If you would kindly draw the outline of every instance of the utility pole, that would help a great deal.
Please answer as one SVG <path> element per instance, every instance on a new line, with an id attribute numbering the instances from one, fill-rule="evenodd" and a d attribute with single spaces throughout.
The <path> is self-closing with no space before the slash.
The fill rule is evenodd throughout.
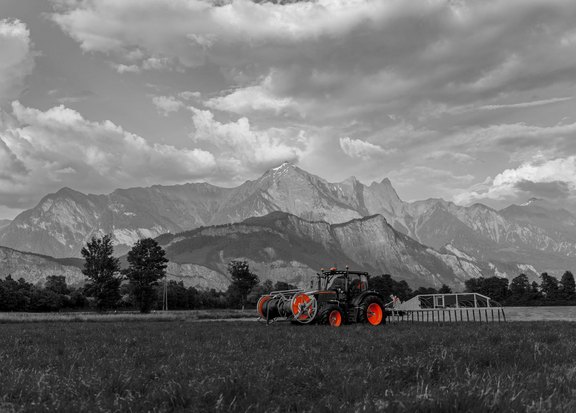
<path id="1" fill-rule="evenodd" d="M 163 309 L 164 311 L 168 311 L 168 300 L 167 281 L 167 273 L 165 273 L 164 282 L 163 301 Z"/>

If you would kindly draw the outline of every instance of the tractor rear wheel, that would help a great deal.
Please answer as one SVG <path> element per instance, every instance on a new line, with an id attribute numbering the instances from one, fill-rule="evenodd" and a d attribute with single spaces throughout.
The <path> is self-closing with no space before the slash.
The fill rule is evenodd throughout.
<path id="1" fill-rule="evenodd" d="M 360 305 L 359 322 L 363 323 L 367 323 L 374 326 L 380 325 L 384 320 L 385 315 L 384 308 L 384 304 L 382 300 L 378 297 L 372 295 L 365 298 Z"/>
<path id="2" fill-rule="evenodd" d="M 339 307 L 335 305 L 331 305 L 323 310 L 319 320 L 321 324 L 329 325 L 333 327 L 340 327 L 345 321 L 343 313 Z"/>

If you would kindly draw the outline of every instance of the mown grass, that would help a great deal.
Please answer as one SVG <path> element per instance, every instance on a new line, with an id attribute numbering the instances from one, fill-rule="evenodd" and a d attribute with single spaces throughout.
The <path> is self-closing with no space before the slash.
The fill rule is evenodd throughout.
<path id="1" fill-rule="evenodd" d="M 354 325 L 337 329 L 321 326 L 295 326 L 279 323 L 268 326 L 258 323 L 193 323 L 185 322 L 95 323 L 36 323 L 0 325 L 0 407 L 16 411 L 292 411 L 422 411 L 462 412 L 491 411 L 576 411 L 576 323 L 548 322 L 494 324 L 426 325 L 397 324 L 376 328 Z"/>

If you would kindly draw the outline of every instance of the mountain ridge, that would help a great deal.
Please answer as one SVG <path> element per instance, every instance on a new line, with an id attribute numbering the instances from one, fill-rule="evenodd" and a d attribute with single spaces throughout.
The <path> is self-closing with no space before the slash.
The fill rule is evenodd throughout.
<path id="1" fill-rule="evenodd" d="M 511 270 L 521 271 L 517 265 L 500 263 L 478 262 L 455 254 L 451 251 L 437 251 L 416 241 L 391 227 L 382 215 L 375 215 L 354 219 L 345 223 L 331 224 L 324 221 L 310 221 L 286 212 L 275 212 L 263 217 L 254 217 L 239 223 L 205 227 L 178 234 L 164 235 L 159 240 L 176 269 L 181 265 L 195 265 L 207 268 L 226 277 L 226 266 L 231 259 L 245 259 L 261 278 L 288 282 L 305 287 L 320 268 L 335 265 L 342 267 L 361 268 L 375 275 L 389 273 L 398 279 L 408 281 L 411 286 L 438 286 L 445 284 L 461 290 L 467 279 L 484 275 L 505 274 Z"/>
<path id="2" fill-rule="evenodd" d="M 353 177 L 338 183 L 332 183 L 288 163 L 284 163 L 254 180 L 249 180 L 234 188 L 224 188 L 205 183 L 191 183 L 167 186 L 158 185 L 120 189 L 104 195 L 84 194 L 69 188 L 45 196 L 36 207 L 22 213 L 0 231 L 0 244 L 22 251 L 30 251 L 57 257 L 79 256 L 80 249 L 91 236 L 112 233 L 118 255 L 124 254 L 137 239 L 144 237 L 156 237 L 166 233 L 180 233 L 196 228 L 242 222 L 252 217 L 261 217 L 276 211 L 283 211 L 306 220 L 339 224 L 380 214 L 393 229 L 439 251 L 446 246 L 483 262 L 516 263 L 534 267 L 539 271 L 558 271 L 573 268 L 576 261 L 576 218 L 567 211 L 555 210 L 553 204 L 533 200 L 525 205 L 498 211 L 480 203 L 466 207 L 438 198 L 409 202 L 402 201 L 388 178 L 365 185 Z"/>

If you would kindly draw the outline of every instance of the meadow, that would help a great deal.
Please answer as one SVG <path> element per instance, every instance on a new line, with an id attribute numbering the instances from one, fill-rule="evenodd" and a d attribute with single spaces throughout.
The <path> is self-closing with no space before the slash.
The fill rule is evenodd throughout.
<path id="1" fill-rule="evenodd" d="M 146 314 L 142 314 L 136 311 L 124 311 L 99 313 L 94 311 L 88 312 L 51 312 L 43 313 L 21 312 L 0 312 L 0 324 L 11 323 L 58 322 L 149 322 L 154 321 L 159 322 L 184 321 L 193 322 L 197 321 L 218 320 L 257 319 L 258 315 L 254 309 L 239 310 L 235 309 L 209 309 L 207 310 L 165 311 L 155 311 Z"/>
<path id="2" fill-rule="evenodd" d="M 0 325 L 0 411 L 233 411 L 242 412 L 423 411 L 461 412 L 490 411 L 576 411 L 576 322 L 534 322 L 491 324 L 398 324 L 372 328 L 361 325 L 345 326 L 339 329 L 322 326 L 294 326 L 286 323 L 266 324 L 251 322 L 226 323 L 218 322 L 197 323 L 184 321 L 165 322 L 39 323 L 9 323 Z"/>

